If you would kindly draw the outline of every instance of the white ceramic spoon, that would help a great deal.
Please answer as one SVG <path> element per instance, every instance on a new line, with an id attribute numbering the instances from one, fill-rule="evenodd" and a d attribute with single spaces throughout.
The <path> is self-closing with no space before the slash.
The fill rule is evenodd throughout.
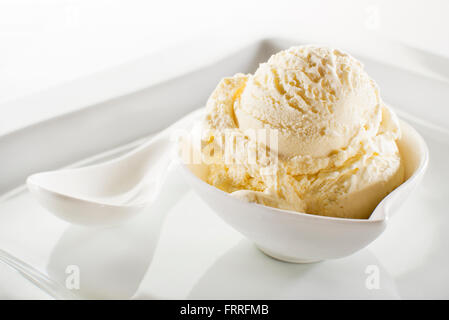
<path id="1" fill-rule="evenodd" d="M 136 149 L 125 155 L 107 162 L 80 168 L 52 171 L 33 174 L 27 178 L 27 185 L 30 191 L 40 203 L 44 207 L 57 216 L 69 222 L 89 226 L 113 225 L 118 224 L 140 212 L 154 201 L 158 195 L 173 157 L 170 151 L 175 145 L 172 135 L 175 130 L 187 129 L 202 113 L 202 108 L 189 114 Z"/>

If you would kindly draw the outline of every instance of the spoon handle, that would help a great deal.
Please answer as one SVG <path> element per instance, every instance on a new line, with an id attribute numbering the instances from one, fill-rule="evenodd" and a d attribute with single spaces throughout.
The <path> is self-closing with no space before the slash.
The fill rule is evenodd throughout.
<path id="1" fill-rule="evenodd" d="M 115 201 L 124 205 L 137 204 L 144 204 L 148 205 L 156 201 L 156 199 L 161 193 L 161 189 L 166 187 L 167 180 L 178 165 L 177 154 L 177 141 L 179 137 L 188 133 L 188 127 L 192 126 L 194 121 L 203 113 L 203 108 L 192 112 L 158 134 L 151 139 L 135 149 L 124 155 L 128 160 L 129 165 L 140 169 L 143 173 L 135 187 L 124 193 L 119 198 L 115 196 Z M 156 170 L 150 168 L 156 166 Z"/>

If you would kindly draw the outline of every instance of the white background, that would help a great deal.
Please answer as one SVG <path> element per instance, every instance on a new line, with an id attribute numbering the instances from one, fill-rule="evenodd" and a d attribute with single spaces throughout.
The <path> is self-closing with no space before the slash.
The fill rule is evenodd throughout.
<path id="1" fill-rule="evenodd" d="M 9 103 L 22 97 L 139 57 L 210 37 L 227 41 L 264 36 L 274 36 L 295 37 L 313 42 L 342 41 L 355 43 L 368 36 L 374 34 L 449 57 L 449 1 L 443 0 L 393 0 L 287 1 L 283 0 L 259 1 L 252 0 L 200 1 L 165 1 L 101 0 L 0 0 L 0 111 L 5 124 L 8 117 L 17 117 Z M 41 106 L 30 106 L 30 111 L 37 112 Z M 183 59 L 186 52 L 179 52 L 179 59 Z"/>

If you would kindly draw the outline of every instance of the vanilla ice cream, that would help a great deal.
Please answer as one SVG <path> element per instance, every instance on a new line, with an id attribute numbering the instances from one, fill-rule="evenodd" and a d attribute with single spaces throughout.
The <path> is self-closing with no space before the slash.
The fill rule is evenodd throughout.
<path id="1" fill-rule="evenodd" d="M 221 81 L 208 100 L 202 140 L 201 153 L 208 169 L 206 182 L 239 198 L 274 207 L 321 215 L 350 218 L 368 218 L 376 206 L 386 195 L 404 181 L 404 171 L 396 141 L 401 135 L 396 115 L 382 102 L 377 85 L 365 72 L 361 63 L 349 55 L 338 50 L 319 46 L 299 46 L 274 54 L 267 62 L 260 65 L 254 75 L 239 74 Z M 224 136 L 240 141 L 234 148 L 228 148 L 223 141 Z M 275 132 L 275 141 L 250 132 L 264 132 Z M 247 156 L 255 153 L 255 157 Z"/>

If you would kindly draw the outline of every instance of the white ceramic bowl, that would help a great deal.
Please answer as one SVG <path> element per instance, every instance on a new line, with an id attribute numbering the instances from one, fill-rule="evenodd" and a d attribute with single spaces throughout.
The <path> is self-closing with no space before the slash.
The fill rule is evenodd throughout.
<path id="1" fill-rule="evenodd" d="M 185 178 L 203 200 L 226 222 L 246 237 L 252 240 L 260 250 L 270 256 L 283 261 L 298 263 L 305 263 L 345 257 L 365 247 L 380 235 L 387 228 L 388 220 L 410 194 L 413 189 L 418 185 L 425 172 L 428 161 L 428 150 L 425 142 L 418 132 L 405 122 L 401 120 L 402 138 L 398 143 L 400 151 L 405 163 L 406 181 L 393 191 L 378 204 L 369 219 L 352 219 L 328 217 L 278 209 L 248 202 L 236 198 L 208 184 L 201 179 L 202 171 L 201 165 L 181 164 Z"/>

